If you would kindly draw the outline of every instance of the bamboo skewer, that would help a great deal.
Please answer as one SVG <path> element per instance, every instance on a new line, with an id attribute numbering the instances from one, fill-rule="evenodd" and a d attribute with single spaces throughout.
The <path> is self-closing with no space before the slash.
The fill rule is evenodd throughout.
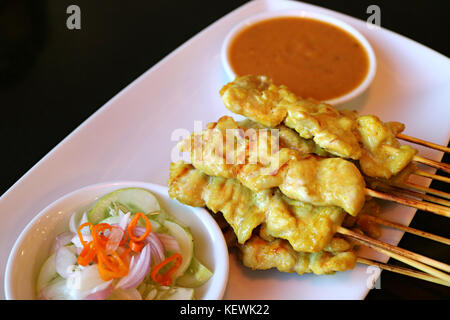
<path id="1" fill-rule="evenodd" d="M 410 182 L 403 182 L 405 183 L 397 184 L 397 186 L 405 188 L 408 188 L 421 191 L 427 193 L 442 197 L 448 199 L 450 199 L 450 194 L 442 191 L 429 188 Z"/>
<path id="2" fill-rule="evenodd" d="M 421 170 L 416 170 L 413 174 L 425 177 L 432 179 L 438 180 L 443 182 L 450 183 L 450 178 L 434 174 L 429 173 Z"/>
<path id="3" fill-rule="evenodd" d="M 343 227 L 338 227 L 336 232 L 350 237 L 359 242 L 375 250 L 386 255 L 432 275 L 445 281 L 450 282 L 450 275 L 436 269 L 444 270 L 449 273 L 450 266 L 443 263 L 418 254 L 409 251 L 389 244 L 378 240 L 376 240 Z"/>
<path id="4" fill-rule="evenodd" d="M 412 198 L 404 197 L 381 192 L 366 188 L 366 195 L 377 198 L 394 202 L 412 207 L 437 214 L 447 217 L 450 217 L 450 208 L 443 206 L 427 202 L 423 202 Z"/>
<path id="5" fill-rule="evenodd" d="M 450 165 L 448 164 L 439 162 L 419 156 L 417 156 L 417 155 L 413 157 L 413 161 L 427 165 L 435 168 L 440 169 L 448 173 L 450 173 Z"/>
<path id="6" fill-rule="evenodd" d="M 391 193 L 398 196 L 403 196 L 407 195 L 411 196 L 437 204 L 443 205 L 447 207 L 450 207 L 450 201 L 437 197 L 414 191 L 407 189 L 396 189 L 398 190 L 394 190 L 388 191 Z"/>
<path id="7" fill-rule="evenodd" d="M 398 266 L 394 266 L 367 259 L 361 257 L 357 257 L 357 262 L 368 265 L 378 267 L 378 268 L 404 275 L 431 282 L 447 286 L 450 286 L 450 282 L 445 281 L 435 277 L 423 272 L 416 271 Z"/>
<path id="8" fill-rule="evenodd" d="M 443 146 L 430 142 L 413 137 L 403 134 L 399 133 L 401 134 L 397 134 L 397 138 L 407 141 L 412 142 L 416 144 L 422 145 L 430 148 L 442 151 L 448 153 L 450 153 L 450 148 Z"/>
<path id="9" fill-rule="evenodd" d="M 450 201 L 437 197 L 426 194 L 411 190 L 398 188 L 397 189 L 391 188 L 393 189 L 388 192 L 390 192 L 395 195 L 400 195 L 398 196 L 407 195 L 412 196 L 417 198 L 438 204 L 444 205 L 448 207 L 450 207 Z"/>
<path id="10" fill-rule="evenodd" d="M 420 230 L 416 229 L 406 226 L 387 220 L 375 216 L 369 215 L 364 215 L 364 217 L 380 225 L 381 225 L 397 229 L 426 238 L 432 240 L 448 245 L 450 245 L 450 239 L 436 235 Z"/>
<path id="11" fill-rule="evenodd" d="M 385 184 L 379 181 L 373 180 L 368 179 L 371 188 L 378 189 L 381 191 L 390 193 L 394 195 L 403 196 L 408 195 L 416 198 L 443 205 L 450 207 L 450 201 L 423 193 L 415 191 L 408 189 L 397 187 L 389 184 Z"/>
<path id="12" fill-rule="evenodd" d="M 450 201 L 437 197 L 422 193 L 414 191 L 407 189 L 398 189 L 402 191 L 393 191 L 393 194 L 401 196 L 406 195 L 412 196 L 424 200 L 449 207 L 450 207 Z"/>
<path id="13" fill-rule="evenodd" d="M 439 269 L 450 273 L 450 266 L 444 263 L 435 260 L 395 246 L 385 242 L 379 240 L 373 239 L 365 235 L 360 234 L 354 231 L 347 229 L 343 227 L 338 227 L 337 232 L 351 237 L 366 243 L 371 247 L 375 246 L 382 249 L 390 251 L 394 253 L 402 256 Z M 446 275 L 448 278 L 450 280 L 450 275 Z"/>
<path id="14" fill-rule="evenodd" d="M 400 255 L 388 250 L 374 246 L 369 245 L 361 241 L 365 244 L 375 250 L 390 257 L 402 262 L 411 266 L 427 273 L 447 282 L 450 282 L 450 276 L 447 274 L 437 270 L 424 264 L 407 257 Z"/>

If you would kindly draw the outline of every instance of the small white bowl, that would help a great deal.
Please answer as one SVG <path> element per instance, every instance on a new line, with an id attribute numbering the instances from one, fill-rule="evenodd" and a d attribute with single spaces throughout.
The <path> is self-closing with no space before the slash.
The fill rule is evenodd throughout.
<path id="1" fill-rule="evenodd" d="M 213 271 L 213 277 L 204 285 L 195 289 L 196 299 L 213 300 L 222 299 L 228 280 L 229 261 L 227 246 L 221 231 L 216 222 L 204 208 L 195 208 L 183 205 L 168 196 L 168 187 L 142 182 L 114 182 L 98 184 L 85 187 L 72 192 L 55 201 L 40 212 L 27 226 L 20 235 L 12 249 L 7 264 L 5 276 L 5 287 L 6 299 L 23 300 L 37 299 L 35 292 L 37 277 L 42 264 L 48 256 L 55 237 L 59 234 L 68 230 L 69 219 L 73 212 L 87 209 L 97 200 L 104 195 L 117 189 L 131 187 L 139 187 L 147 189 L 153 193 L 158 200 L 162 208 L 171 215 L 189 227 L 194 237 L 194 248 L 196 256 Z"/>
<path id="2" fill-rule="evenodd" d="M 373 50 L 370 44 L 362 34 L 354 28 L 346 23 L 340 20 L 330 16 L 313 12 L 300 10 L 280 10 L 278 11 L 266 12 L 249 17 L 234 27 L 226 36 L 221 49 L 221 60 L 226 73 L 231 81 L 235 79 L 236 75 L 231 66 L 229 60 L 228 52 L 231 44 L 236 35 L 240 33 L 244 29 L 256 23 L 266 20 L 283 17 L 294 17 L 309 18 L 328 23 L 346 31 L 359 41 L 366 51 L 368 56 L 369 64 L 368 71 L 364 79 L 356 88 L 344 95 L 324 101 L 325 102 L 334 105 L 339 105 L 353 99 L 363 93 L 370 85 L 376 73 L 376 58 Z"/>

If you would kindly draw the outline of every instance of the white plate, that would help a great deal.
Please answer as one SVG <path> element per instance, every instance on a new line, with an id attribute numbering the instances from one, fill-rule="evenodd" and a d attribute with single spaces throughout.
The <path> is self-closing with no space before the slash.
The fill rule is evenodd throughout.
<path id="1" fill-rule="evenodd" d="M 448 123 L 450 116 L 450 62 L 448 58 L 413 41 L 384 29 L 368 29 L 365 22 L 325 9 L 297 2 L 279 0 L 250 2 L 217 21 L 187 42 L 141 76 L 113 98 L 58 145 L 3 195 L 0 201 L 0 270 L 3 275 L 7 258 L 15 240 L 27 223 L 43 208 L 65 194 L 86 185 L 115 180 L 139 180 L 162 184 L 167 184 L 172 151 L 177 137 L 171 137 L 174 130 L 180 128 L 190 131 L 194 130 L 194 121 L 202 121 L 203 126 L 225 114 L 231 115 L 222 104 L 218 91 L 228 80 L 220 62 L 220 49 L 224 38 L 231 28 L 247 17 L 265 11 L 297 8 L 332 15 L 355 27 L 369 40 L 376 54 L 378 63 L 377 73 L 369 91 L 348 106 L 366 114 L 376 114 L 383 120 L 397 120 L 407 124 L 406 134 L 418 137 L 441 144 L 447 144 L 450 135 Z M 283 274 L 275 271 L 253 272 L 242 267 L 233 256 L 230 262 L 230 279 L 224 299 L 363 299 L 369 290 L 367 284 L 374 280 L 373 270 L 359 264 L 354 270 L 330 276 Z M 394 205 L 385 205 L 384 212 L 393 220 L 409 224 L 416 210 Z M 383 239 L 396 245 L 403 233 L 392 231 L 383 234 Z M 422 148 L 418 148 L 423 156 L 440 161 L 442 153 Z M 3 277 L 0 286 L 3 290 Z"/>

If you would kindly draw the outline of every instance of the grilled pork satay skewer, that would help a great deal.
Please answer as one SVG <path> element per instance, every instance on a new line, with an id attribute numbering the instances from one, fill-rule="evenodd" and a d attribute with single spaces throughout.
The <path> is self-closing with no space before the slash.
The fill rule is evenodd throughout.
<path id="1" fill-rule="evenodd" d="M 170 164 L 169 191 L 169 196 L 184 204 L 196 207 L 206 207 L 214 212 L 222 212 L 223 216 L 235 232 L 238 242 L 243 244 L 251 237 L 253 230 L 262 224 L 266 226 L 266 233 L 273 237 L 286 239 L 296 251 L 307 252 L 317 252 L 324 249 L 335 233 L 335 228 L 342 223 L 346 215 L 342 209 L 335 206 L 329 207 L 312 205 L 293 200 L 285 196 L 277 188 L 254 192 L 235 179 L 210 176 L 188 164 L 180 162 Z"/>
<path id="2" fill-rule="evenodd" d="M 265 269 L 276 268 L 282 272 L 290 272 L 294 271 L 300 274 L 308 272 L 312 272 L 318 275 L 331 272 L 340 271 L 345 271 L 354 267 L 352 253 L 346 245 L 345 240 L 337 238 L 333 239 L 339 241 L 339 245 L 330 245 L 328 251 L 319 259 L 313 258 L 314 255 L 321 255 L 321 252 L 315 254 L 305 253 L 298 253 L 290 249 L 288 244 L 281 242 L 284 240 L 258 236 L 253 236 L 246 244 L 242 245 L 237 244 L 232 228 L 228 226 L 222 228 L 225 238 L 234 238 L 227 243 L 230 248 L 237 248 L 241 251 L 239 255 L 244 265 L 253 269 Z M 412 277 L 442 285 L 450 286 L 450 282 L 435 277 L 427 273 L 401 267 L 386 264 L 358 256 L 356 262 Z M 292 263 L 283 263 L 284 259 Z M 218 216 L 219 219 L 224 217 Z"/>
<path id="3" fill-rule="evenodd" d="M 170 187 L 170 193 L 173 197 L 182 202 L 191 205 L 209 207 L 215 211 L 224 211 L 225 216 L 230 217 L 234 217 L 238 220 L 246 214 L 241 212 L 242 216 L 237 216 L 233 209 L 236 199 L 240 199 L 246 203 L 245 207 L 255 215 L 254 221 L 264 221 L 263 217 L 267 217 L 266 213 L 256 207 L 252 209 L 252 205 L 257 206 L 257 200 L 261 202 L 261 206 L 268 209 L 273 205 L 284 213 L 277 218 L 287 219 L 285 223 L 290 220 L 289 216 L 294 212 L 290 213 L 288 208 L 276 205 L 277 201 L 289 202 L 287 198 L 272 195 L 271 192 L 265 193 L 259 193 L 259 198 L 250 190 L 235 180 L 216 177 L 210 177 L 196 169 L 195 170 L 191 164 L 178 163 L 171 164 Z M 446 244 L 450 244 L 450 239 L 442 237 L 395 223 L 391 221 L 377 217 L 379 210 L 378 206 L 374 206 L 373 202 L 367 207 L 365 207 L 359 215 L 364 221 L 368 220 L 381 225 L 390 227 Z M 330 219 L 338 224 L 342 217 L 337 208 L 334 209 L 316 208 L 310 205 L 303 205 L 303 210 L 313 210 L 310 212 L 319 215 L 328 212 Z M 369 234 L 376 234 L 371 237 L 378 237 L 379 231 L 370 233 L 368 229 Z M 303 220 L 303 222 L 298 222 L 294 225 L 303 225 L 308 220 Z M 331 229 L 322 229 L 323 232 L 331 232 Z M 238 224 L 231 223 L 235 228 L 239 228 Z M 291 205 L 295 205 L 299 202 L 291 201 Z M 191 199 L 187 199 L 185 194 L 189 194 Z M 287 235 L 293 231 L 285 230 Z M 240 240 L 244 241 L 245 237 L 240 236 Z M 309 220 L 312 216 L 306 216 Z M 230 196 L 231 190 L 234 195 Z M 304 230 L 303 234 L 308 234 Z M 303 247 L 302 250 L 308 250 Z M 195 192 L 190 191 L 192 188 Z M 249 230 L 246 226 L 244 229 Z"/>
<path id="4" fill-rule="evenodd" d="M 317 252 L 300 252 L 296 251 L 284 240 L 264 235 L 264 231 L 259 231 L 259 234 L 255 233 L 246 243 L 237 245 L 238 255 L 244 266 L 248 267 L 254 270 L 265 270 L 275 268 L 282 272 L 296 273 L 300 275 L 307 273 L 313 273 L 317 275 L 328 274 L 338 271 L 343 272 L 354 268 L 357 260 L 356 254 L 351 243 L 342 238 L 334 238 L 324 250 Z"/>
<path id="5" fill-rule="evenodd" d="M 321 158 L 310 154 L 304 155 L 296 150 L 280 147 L 273 141 L 273 136 L 264 135 L 259 131 L 255 131 L 253 136 L 248 139 L 237 134 L 230 139 L 226 138 L 231 129 L 240 129 L 237 123 L 230 117 L 224 116 L 216 123 L 209 124 L 207 129 L 199 133 L 195 133 L 178 144 L 180 151 L 189 152 L 194 166 L 207 174 L 229 178 L 235 178 L 251 190 L 256 191 L 278 187 L 287 197 L 317 205 L 335 205 L 341 207 L 351 215 L 357 215 L 364 204 L 366 195 L 388 200 L 443 215 L 450 216 L 450 209 L 445 207 L 419 201 L 415 199 L 391 195 L 366 188 L 362 175 L 354 164 L 344 159 L 338 158 Z M 266 151 L 262 160 L 258 162 L 262 156 L 261 150 Z M 249 140 L 254 140 L 251 146 Z"/>
<path id="6" fill-rule="evenodd" d="M 440 262 L 431 259 L 365 236 L 340 226 L 341 220 L 338 208 L 322 208 L 318 211 L 304 212 L 305 205 L 284 196 L 279 192 L 270 190 L 257 193 L 245 187 L 236 180 L 210 176 L 205 174 L 191 165 L 180 162 L 172 165 L 169 180 L 169 196 L 183 203 L 194 206 L 206 206 L 215 212 L 221 211 L 223 215 L 234 231 L 240 244 L 245 245 L 252 236 L 252 230 L 264 224 L 268 237 L 277 237 L 286 238 L 295 250 L 301 252 L 318 252 L 324 249 L 334 236 L 336 232 L 363 242 L 381 252 L 411 265 L 435 276 L 448 281 L 445 274 L 433 268 L 434 267 L 449 271 L 450 267 Z M 333 227 L 323 228 L 316 222 L 323 221 L 327 216 Z M 255 268 L 275 267 L 275 265 L 259 264 Z M 313 207 L 306 205 L 309 210 Z M 292 259 L 290 254 L 287 258 Z"/>
<path id="7" fill-rule="evenodd" d="M 310 259 L 314 256 L 309 253 L 298 253 L 289 249 L 289 244 L 283 243 L 281 239 L 276 239 L 266 235 L 260 231 L 260 236 L 254 235 L 246 244 L 242 245 L 237 244 L 237 240 L 232 228 L 228 224 L 221 214 L 212 216 L 217 220 L 226 239 L 229 249 L 237 248 L 241 251 L 239 255 L 244 265 L 253 269 L 265 269 L 276 268 L 282 272 L 290 272 L 294 271 L 300 274 L 312 272 L 318 275 L 331 272 L 340 271 L 345 271 L 354 267 L 353 262 L 352 252 L 350 251 L 351 245 L 346 243 L 344 239 L 335 238 L 331 241 L 339 241 L 337 245 L 329 245 L 325 255 L 320 259 Z M 427 273 L 392 265 L 386 264 L 358 256 L 356 262 L 371 266 L 375 266 L 381 269 L 393 272 L 442 285 L 450 286 L 450 282 L 435 277 Z M 283 259 L 291 262 L 290 264 L 282 263 Z"/>
<path id="8" fill-rule="evenodd" d="M 431 160 L 416 155 L 416 150 L 406 145 L 401 146 L 395 137 L 405 128 L 399 122 L 384 123 L 374 116 L 358 116 L 355 112 L 339 111 L 329 105 L 309 99 L 302 99 L 298 97 L 283 86 L 277 86 L 267 77 L 250 75 L 237 78 L 223 87 L 220 92 L 226 107 L 231 111 L 245 116 L 268 127 L 274 127 L 282 123 L 298 132 L 303 138 L 312 139 L 320 146 L 332 154 L 340 157 L 358 160 L 365 175 L 388 179 L 397 173 L 413 160 L 431 166 L 436 167 L 449 172 L 450 166 Z M 392 149 L 387 151 L 384 147 Z"/>
<path id="9" fill-rule="evenodd" d="M 339 156 L 358 159 L 363 173 L 368 176 L 378 178 L 388 179 L 402 170 L 413 160 L 415 160 L 439 167 L 445 170 L 448 165 L 425 159 L 415 155 L 415 150 L 408 146 L 400 146 L 394 135 L 405 127 L 398 123 L 383 124 L 377 117 L 366 116 L 360 117 L 346 113 L 339 112 L 330 106 L 311 101 L 301 100 L 283 87 L 278 87 L 265 77 L 254 77 L 250 76 L 239 78 L 222 88 L 221 94 L 227 108 L 234 112 L 247 116 L 265 126 L 275 125 L 282 123 L 294 129 L 303 137 L 311 138 L 326 150 Z M 421 204 L 414 200 L 409 201 L 397 196 L 390 199 L 401 203 L 410 205 L 440 214 L 448 214 L 445 209 Z M 418 186 L 410 183 L 406 183 L 399 187 L 418 190 L 450 199 L 450 195 L 444 192 Z M 307 113 L 312 110 L 314 115 Z M 358 144 L 363 144 L 362 150 Z"/>
<path id="10" fill-rule="evenodd" d="M 282 192 L 290 198 L 321 206 L 330 205 L 335 205 L 342 208 L 351 215 L 357 215 L 365 201 L 365 182 L 356 166 L 349 161 L 339 158 L 323 158 L 310 154 L 303 154 L 296 150 L 280 147 L 276 144 L 276 137 L 265 131 L 254 131 L 252 136 L 248 138 L 239 135 L 239 126 L 231 117 L 224 116 L 215 123 L 208 124 L 207 129 L 193 134 L 180 142 L 177 146 L 181 152 L 189 152 L 193 166 L 209 175 L 237 179 L 245 186 L 256 192 L 278 186 Z M 236 134 L 230 139 L 230 133 Z"/>
<path id="11" fill-rule="evenodd" d="M 418 170 L 416 166 L 411 164 L 387 181 L 364 176 L 373 189 L 374 181 L 379 188 L 381 183 L 385 185 L 380 191 L 386 191 L 392 194 L 400 196 L 411 196 L 443 205 L 450 206 L 450 202 L 446 200 L 410 190 L 412 187 L 416 190 L 433 194 L 446 198 L 450 196 L 446 193 L 441 191 L 423 187 L 407 182 L 408 178 L 411 174 L 416 174 L 444 181 L 445 182 L 450 182 L 450 179 L 442 176 L 434 175 Z M 321 148 L 313 141 L 302 138 L 293 130 L 282 125 L 275 127 L 278 132 L 278 137 L 280 146 L 297 150 L 302 153 L 312 153 L 326 157 L 331 155 Z M 248 119 L 238 122 L 239 127 L 241 127 L 246 130 L 251 129 L 268 129 L 262 125 Z M 398 189 L 393 190 L 395 185 Z"/>
<path id="12" fill-rule="evenodd" d="M 304 153 L 313 153 L 317 154 L 321 156 L 331 156 L 324 149 L 319 146 L 311 139 L 305 139 L 301 137 L 296 131 L 287 127 L 283 125 L 278 125 L 280 126 L 275 127 L 279 132 L 280 144 L 285 144 L 285 146 L 294 149 L 296 149 Z M 408 170 L 410 174 L 421 176 L 445 182 L 450 183 L 450 178 L 449 178 L 417 169 L 414 165 L 414 170 Z M 240 126 L 246 129 L 268 129 L 268 128 L 256 122 L 248 119 L 238 122 Z M 384 145 L 383 148 L 389 150 L 390 147 L 391 153 L 397 153 L 399 149 Z M 420 160 L 417 162 L 421 162 L 420 158 L 413 157 L 413 160 Z"/>
<path id="13" fill-rule="evenodd" d="M 429 174 L 425 172 L 423 174 L 414 165 L 410 165 L 391 179 L 384 181 L 368 177 L 364 177 L 369 184 L 370 182 L 370 187 L 398 196 L 411 196 L 416 199 L 417 198 L 443 205 L 450 207 L 450 201 L 419 192 L 414 191 L 407 189 L 413 187 L 413 185 L 404 185 L 402 188 L 401 183 L 405 182 L 411 174 L 420 174 L 432 178 L 435 176 L 438 178 L 450 179 L 443 177 Z M 318 155 L 327 157 L 329 154 L 318 146 L 311 140 L 307 140 L 302 138 L 293 130 L 282 125 L 275 128 L 278 130 L 278 137 L 280 146 L 297 150 L 302 153 L 314 153 Z M 267 128 L 253 121 L 248 119 L 238 122 L 238 126 L 246 130 L 253 129 L 267 129 Z M 440 196 L 446 197 L 446 194 L 441 191 L 437 191 L 428 188 L 423 190 L 423 186 L 419 191 L 425 192 L 429 191 Z"/>

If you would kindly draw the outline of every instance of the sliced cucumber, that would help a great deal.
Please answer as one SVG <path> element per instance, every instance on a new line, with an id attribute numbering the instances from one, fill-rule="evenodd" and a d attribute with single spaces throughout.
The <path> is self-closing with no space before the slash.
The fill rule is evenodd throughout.
<path id="1" fill-rule="evenodd" d="M 121 217 L 119 216 L 111 216 L 98 222 L 99 223 L 106 223 L 111 225 L 115 224 L 119 224 L 119 223 L 121 219 Z"/>
<path id="2" fill-rule="evenodd" d="M 149 219 L 151 226 L 151 231 L 154 232 L 158 232 L 161 226 L 161 224 L 157 221 L 153 219 L 150 219 L 149 217 Z"/>
<path id="3" fill-rule="evenodd" d="M 157 291 L 156 287 L 155 287 L 148 289 L 148 292 L 145 297 L 145 300 L 154 300 L 156 297 L 158 293 L 158 289 Z"/>
<path id="4" fill-rule="evenodd" d="M 139 292 L 136 288 L 132 288 L 128 289 L 117 288 L 108 296 L 107 300 L 142 300 L 141 294 Z"/>
<path id="5" fill-rule="evenodd" d="M 193 256 L 191 263 L 185 273 L 180 277 L 176 279 L 176 284 L 183 287 L 194 288 L 201 286 L 209 280 L 213 274 L 208 268 L 201 263 Z"/>
<path id="6" fill-rule="evenodd" d="M 163 286 L 158 289 L 158 293 L 154 299 L 157 300 L 193 300 L 195 299 L 194 294 L 194 289 L 190 288 L 178 287 L 165 287 Z"/>
<path id="7" fill-rule="evenodd" d="M 118 205 L 123 206 L 133 214 L 138 212 L 142 212 L 146 214 L 152 212 L 159 211 L 160 207 L 156 197 L 148 190 L 141 188 L 126 188 L 124 189 L 120 189 L 110 193 L 101 198 L 92 209 L 88 212 L 88 218 L 91 223 L 96 224 L 110 216 L 113 208 Z"/>
<path id="8" fill-rule="evenodd" d="M 75 295 L 73 295 L 73 290 L 72 290 L 67 286 L 67 282 L 66 280 L 62 278 L 57 278 L 59 279 L 53 281 L 41 291 L 41 298 L 47 300 L 76 300 L 79 298 Z"/>
<path id="9" fill-rule="evenodd" d="M 119 224 L 121 217 L 117 216 L 112 216 L 98 222 L 101 223 L 106 223 L 111 225 L 115 224 Z M 161 226 L 161 224 L 157 221 L 151 218 L 149 218 L 149 219 L 151 226 L 151 231 L 153 232 L 157 232 Z M 138 225 L 145 227 L 145 225 L 141 222 L 142 220 L 141 218 L 138 223 Z M 130 221 L 133 217 L 134 216 L 130 216 Z"/>
<path id="10" fill-rule="evenodd" d="M 173 236 L 177 241 L 179 245 L 180 249 L 180 253 L 182 257 L 182 262 L 180 266 L 177 270 L 173 275 L 174 279 L 184 274 L 184 273 L 189 266 L 191 262 L 193 256 L 193 252 L 194 248 L 192 235 L 190 233 L 187 229 L 182 227 L 176 223 L 168 220 L 164 221 L 164 227 L 166 227 L 169 234 Z"/>

